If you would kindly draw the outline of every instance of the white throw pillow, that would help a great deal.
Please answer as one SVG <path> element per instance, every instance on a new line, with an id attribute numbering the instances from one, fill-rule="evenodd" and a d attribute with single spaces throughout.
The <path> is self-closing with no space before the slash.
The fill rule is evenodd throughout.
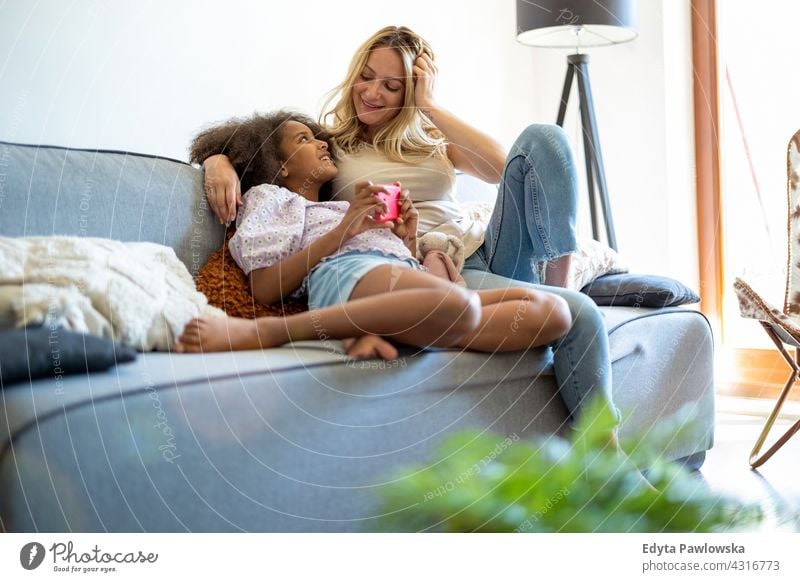
<path id="1" fill-rule="evenodd" d="M 626 273 L 629 269 L 618 253 L 605 244 L 590 238 L 578 238 L 576 251 L 572 258 L 567 285 L 569 289 L 579 290 L 600 276 L 610 274 Z"/>

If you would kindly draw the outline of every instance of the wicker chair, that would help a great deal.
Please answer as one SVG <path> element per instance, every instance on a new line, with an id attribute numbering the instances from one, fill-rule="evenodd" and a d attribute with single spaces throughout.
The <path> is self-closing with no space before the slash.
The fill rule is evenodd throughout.
<path id="1" fill-rule="evenodd" d="M 736 278 L 734 285 L 742 317 L 757 319 L 791 369 L 790 375 L 752 450 L 749 461 L 752 468 L 758 467 L 764 463 L 792 437 L 800 428 L 800 420 L 794 423 L 763 455 L 761 450 L 788 395 L 800 376 L 800 153 L 800 130 L 789 141 L 787 156 L 788 248 L 787 279 L 783 310 L 778 310 L 762 298 L 742 279 Z"/>

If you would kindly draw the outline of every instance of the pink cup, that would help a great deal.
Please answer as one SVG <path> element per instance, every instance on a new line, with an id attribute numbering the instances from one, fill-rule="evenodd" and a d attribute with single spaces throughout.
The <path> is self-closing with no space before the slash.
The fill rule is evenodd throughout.
<path id="1" fill-rule="evenodd" d="M 385 222 L 397 219 L 399 214 L 399 200 L 401 188 L 395 185 L 377 184 L 385 190 L 384 192 L 378 192 L 374 195 L 383 201 L 384 201 L 387 207 L 387 213 L 376 213 L 375 219 L 379 222 Z"/>

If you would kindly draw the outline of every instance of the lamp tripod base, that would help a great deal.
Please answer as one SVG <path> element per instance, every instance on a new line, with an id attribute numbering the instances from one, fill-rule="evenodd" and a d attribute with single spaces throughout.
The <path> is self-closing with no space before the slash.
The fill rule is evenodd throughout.
<path id="1" fill-rule="evenodd" d="M 572 86 L 573 79 L 577 76 L 585 161 L 593 237 L 599 241 L 600 225 L 598 207 L 602 211 L 607 241 L 610 247 L 617 251 L 616 238 L 611 211 L 598 132 L 588 71 L 589 56 L 585 54 L 575 54 L 567 56 L 568 65 L 556 124 L 562 127 Z"/>

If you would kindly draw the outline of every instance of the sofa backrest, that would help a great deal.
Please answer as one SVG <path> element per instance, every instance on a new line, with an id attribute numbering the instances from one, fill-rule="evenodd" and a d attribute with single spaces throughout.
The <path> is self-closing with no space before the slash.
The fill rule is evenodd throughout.
<path id="1" fill-rule="evenodd" d="M 211 253 L 224 243 L 225 229 L 213 216 L 203 191 L 201 170 L 180 161 L 137 153 L 17 144 L 0 141 L 0 236 L 19 236 L 64 235 L 110 238 L 125 241 L 148 241 L 171 246 L 194 276 Z M 483 201 L 493 203 L 496 192 L 495 188 L 461 173 L 457 176 L 459 197 L 462 202 Z"/>
<path id="2" fill-rule="evenodd" d="M 214 218 L 203 192 L 201 171 L 185 163 L 169 159 L 125 152 L 74 149 L 0 142 L 0 236 L 66 235 L 110 238 L 125 241 L 149 241 L 172 247 L 194 276 L 209 255 L 223 243 L 225 230 Z"/>

